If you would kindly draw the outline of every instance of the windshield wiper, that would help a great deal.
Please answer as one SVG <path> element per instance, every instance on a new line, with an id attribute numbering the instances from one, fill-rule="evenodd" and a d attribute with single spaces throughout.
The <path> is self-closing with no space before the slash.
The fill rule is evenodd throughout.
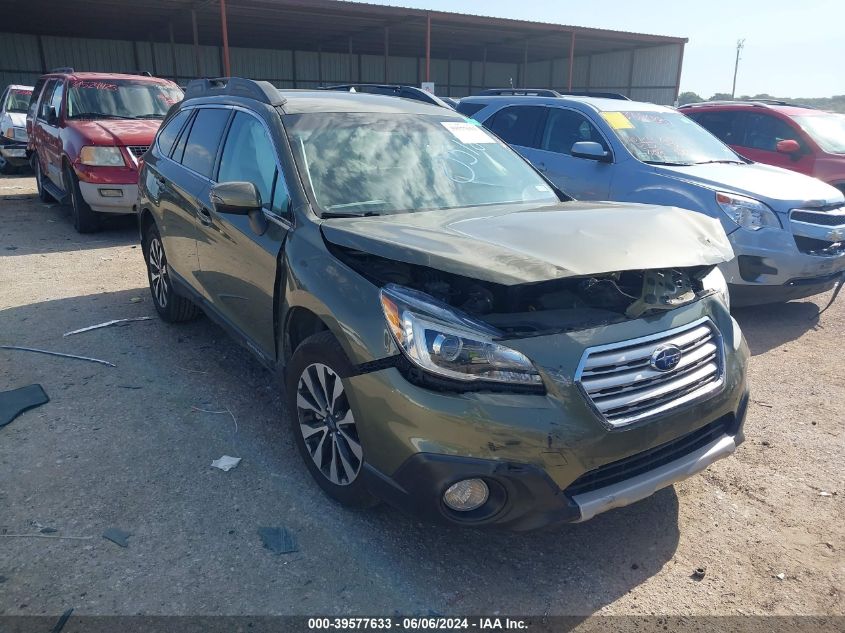
<path id="1" fill-rule="evenodd" d="M 652 165 L 669 166 L 690 166 L 694 164 L 689 162 L 682 162 L 660 161 L 643 161 L 644 163 Z"/>
<path id="2" fill-rule="evenodd" d="M 351 211 L 336 212 L 328 211 L 321 212 L 321 218 L 325 219 L 332 218 L 350 218 L 369 217 L 380 216 L 381 214 L 370 211 L 356 213 Z"/>
<path id="3" fill-rule="evenodd" d="M 132 118 L 139 119 L 163 119 L 165 115 L 163 114 L 145 114 L 141 115 L 137 115 Z"/>
<path id="4" fill-rule="evenodd" d="M 702 161 L 694 163 L 695 165 L 712 164 L 746 164 L 744 161 L 726 159 L 724 160 L 714 160 Z"/>
<path id="5" fill-rule="evenodd" d="M 75 114 L 69 117 L 70 119 L 85 118 L 96 118 L 119 119 L 131 119 L 135 118 L 135 117 L 104 113 L 96 112 L 87 112 Z"/>

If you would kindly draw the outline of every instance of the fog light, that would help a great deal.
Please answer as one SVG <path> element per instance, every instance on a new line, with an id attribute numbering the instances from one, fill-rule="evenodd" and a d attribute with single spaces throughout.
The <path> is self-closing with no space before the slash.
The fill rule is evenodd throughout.
<path id="1" fill-rule="evenodd" d="M 487 500 L 489 496 L 489 490 L 487 485 L 482 479 L 467 479 L 456 483 L 449 487 L 443 495 L 443 501 L 448 507 L 456 511 L 462 512 L 466 512 L 474 510 L 482 506 Z"/>
<path id="2" fill-rule="evenodd" d="M 121 189 L 105 188 L 99 188 L 98 191 L 102 197 L 123 197 L 123 192 Z"/>

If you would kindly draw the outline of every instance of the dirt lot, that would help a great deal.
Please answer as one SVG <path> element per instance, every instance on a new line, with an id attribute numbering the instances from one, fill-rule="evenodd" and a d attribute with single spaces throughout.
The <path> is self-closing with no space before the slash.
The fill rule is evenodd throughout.
<path id="1" fill-rule="evenodd" d="M 737 312 L 754 356 L 750 369 L 753 392 L 745 443 L 735 455 L 697 476 L 632 507 L 613 511 L 589 522 L 526 535 L 429 527 L 386 507 L 367 513 L 346 511 L 325 498 L 309 478 L 282 418 L 281 398 L 264 369 L 207 319 L 175 327 L 155 319 L 63 338 L 63 332 L 115 318 L 154 315 L 133 218 L 116 218 L 101 234 L 76 235 L 63 208 L 38 202 L 32 177 L 0 178 L 0 342 L 91 356 L 115 362 L 116 367 L 0 349 L 0 390 L 41 382 L 52 400 L 0 429 L 0 614 L 57 614 L 72 606 L 78 614 L 523 614 L 843 614 L 845 400 L 842 348 L 845 343 L 845 298 L 818 318 L 828 298 Z M 278 556 L 262 548 L 257 527 L 283 525 L 297 533 L 299 552 Z M 240 466 L 227 474 L 209 467 L 223 453 L 244 458 Z M 92 537 L 80 540 L 7 537 L 38 532 L 43 526 L 57 529 L 56 535 Z M 133 533 L 123 549 L 99 536 L 111 526 Z M 696 567 L 706 567 L 704 580 L 690 578 Z"/>

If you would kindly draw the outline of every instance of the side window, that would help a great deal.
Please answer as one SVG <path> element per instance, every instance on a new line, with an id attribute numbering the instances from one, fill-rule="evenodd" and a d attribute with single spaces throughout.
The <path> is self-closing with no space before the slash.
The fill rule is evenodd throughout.
<path id="1" fill-rule="evenodd" d="M 30 101 L 28 112 L 28 117 L 35 117 L 38 104 L 39 97 L 45 85 L 46 81 L 44 78 L 38 80 L 35 86 L 31 96 Z"/>
<path id="2" fill-rule="evenodd" d="M 172 160 L 181 163 L 184 153 L 186 144 L 196 117 L 189 114 L 189 121 L 185 126 L 183 130 L 179 136 L 171 156 Z"/>
<path id="3" fill-rule="evenodd" d="M 596 128 L 584 115 L 572 110 L 552 107 L 549 110 L 540 149 L 570 155 L 572 146 L 577 142 L 590 141 L 600 143 L 605 151 L 609 150 L 603 138 Z"/>
<path id="4" fill-rule="evenodd" d="M 777 143 L 782 140 L 794 140 L 802 144 L 801 139 L 796 130 L 780 119 L 767 114 L 746 113 L 745 138 L 741 145 L 754 149 L 775 152 Z"/>
<path id="5" fill-rule="evenodd" d="M 527 147 L 536 147 L 536 133 L 544 111 L 543 106 L 510 106 L 501 110 L 494 115 L 488 125 L 489 129 L 509 144 Z"/>
<path id="6" fill-rule="evenodd" d="M 225 127 L 231 111 L 227 109 L 213 108 L 206 108 L 198 111 L 188 136 L 181 162 L 186 167 L 206 177 L 211 178 L 217 151 Z"/>
<path id="7" fill-rule="evenodd" d="M 55 88 L 51 97 L 50 104 L 49 108 L 53 108 L 58 116 L 61 116 L 62 112 L 61 106 L 64 93 L 64 82 L 60 81 L 57 81 Z"/>
<path id="8" fill-rule="evenodd" d="M 484 108 L 488 104 L 480 103 L 472 103 L 460 101 L 457 107 L 457 111 L 467 117 L 471 117 L 480 110 Z"/>
<path id="9" fill-rule="evenodd" d="M 272 212 L 281 217 L 290 218 L 290 211 L 289 202 L 290 198 L 286 184 L 282 175 L 277 170 L 275 177 L 273 192 L 273 197 L 271 207 Z"/>
<path id="10" fill-rule="evenodd" d="M 191 110 L 182 110 L 173 117 L 161 129 L 158 134 L 157 142 L 160 150 L 165 156 L 169 156 L 175 142 L 185 123 L 191 114 Z"/>
<path id="11" fill-rule="evenodd" d="M 725 143 L 731 145 L 742 145 L 742 139 L 741 118 L 740 113 L 733 111 L 724 111 L 722 112 L 704 112 L 691 114 L 690 117 Z"/>
<path id="12" fill-rule="evenodd" d="M 43 96 L 39 105 L 38 116 L 39 119 L 46 119 L 49 106 L 51 102 L 53 92 L 57 82 L 56 80 L 49 80 L 46 85 L 43 92 Z"/>
<path id="13" fill-rule="evenodd" d="M 237 112 L 228 133 L 222 153 L 217 182 L 245 181 L 254 183 L 260 195 L 262 203 L 269 207 L 271 200 L 276 169 L 276 160 L 275 149 L 262 124 L 257 118 L 243 112 Z"/>

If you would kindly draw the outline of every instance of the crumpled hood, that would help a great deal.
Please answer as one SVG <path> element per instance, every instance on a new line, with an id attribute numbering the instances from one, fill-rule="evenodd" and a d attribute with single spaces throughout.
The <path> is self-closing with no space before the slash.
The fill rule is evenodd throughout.
<path id="1" fill-rule="evenodd" d="M 328 242 L 385 258 L 428 267 L 481 280 L 508 285 L 538 282 L 552 279 L 637 269 L 652 269 L 716 264 L 733 259 L 733 251 L 720 223 L 702 214 L 677 208 L 627 203 L 569 202 L 546 206 L 515 209 L 506 206 L 480 207 L 356 218 L 329 218 L 322 223 L 323 235 Z"/>
<path id="2" fill-rule="evenodd" d="M 1 124 L 4 131 L 8 125 L 15 127 L 26 128 L 26 113 L 12 112 L 7 112 L 3 114 Z"/>
<path id="3" fill-rule="evenodd" d="M 719 190 L 742 194 L 763 201 L 776 210 L 783 211 L 812 202 L 812 206 L 824 206 L 843 200 L 843 194 L 835 188 L 817 179 L 792 171 L 773 166 L 754 163 L 745 165 L 731 164 L 713 164 L 682 166 L 658 166 L 654 168 L 662 175 L 705 186 L 715 191 Z"/>
<path id="4" fill-rule="evenodd" d="M 105 119 L 103 120 L 75 120 L 68 121 L 68 126 L 73 128 L 86 139 L 87 143 L 98 145 L 112 145 L 121 146 L 134 145 L 145 146 L 150 145 L 161 123 L 158 119 L 129 120 L 115 119 Z"/>

